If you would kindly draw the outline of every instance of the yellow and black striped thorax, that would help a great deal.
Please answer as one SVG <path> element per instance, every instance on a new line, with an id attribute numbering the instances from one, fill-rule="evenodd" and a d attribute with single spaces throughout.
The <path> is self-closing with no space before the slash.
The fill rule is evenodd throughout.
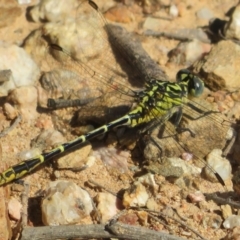
<path id="1" fill-rule="evenodd" d="M 173 83 L 166 81 L 162 81 L 153 79 L 146 83 L 145 90 L 137 93 L 138 101 L 138 106 L 133 110 L 129 113 L 131 120 L 131 126 L 133 127 L 142 123 L 146 123 L 156 118 L 163 117 L 168 120 L 176 110 L 188 101 L 189 96 L 193 97 L 197 97 L 203 93 L 204 84 L 199 78 L 192 74 L 187 70 L 180 70 L 177 74 L 177 82 Z"/>

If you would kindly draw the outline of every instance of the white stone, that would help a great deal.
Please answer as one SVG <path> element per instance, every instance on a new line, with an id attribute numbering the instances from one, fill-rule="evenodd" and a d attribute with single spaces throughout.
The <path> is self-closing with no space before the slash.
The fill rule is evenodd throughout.
<path id="1" fill-rule="evenodd" d="M 240 226 L 240 216 L 236 215 L 232 215 L 228 217 L 223 223 L 224 228 L 229 229 L 231 229 L 235 227 Z"/>
<path id="2" fill-rule="evenodd" d="M 46 190 L 46 195 L 43 199 L 41 209 L 42 207 L 42 220 L 45 225 L 55 226 L 60 225 L 77 223 L 84 218 L 89 216 L 93 209 L 92 201 L 88 193 L 74 183 L 68 181 L 60 180 L 58 181 L 51 182 Z"/>
<path id="3" fill-rule="evenodd" d="M 228 160 L 226 158 L 222 157 L 222 150 L 220 149 L 214 149 L 208 154 L 207 159 L 207 161 L 208 165 L 212 167 L 221 177 L 224 181 L 230 178 L 231 176 L 232 169 L 230 164 Z M 205 170 L 205 173 L 208 179 L 212 181 L 215 179 L 215 180 L 217 179 L 213 176 L 213 172 L 209 168 L 207 165 L 204 170 Z"/>
<path id="4" fill-rule="evenodd" d="M 169 9 L 169 14 L 173 17 L 177 17 L 179 15 L 179 11 L 176 5 L 175 4 L 171 4 L 170 8 Z"/>
<path id="5" fill-rule="evenodd" d="M 0 69 L 4 70 L 5 69 L 10 69 L 12 72 L 12 79 L 11 77 L 9 81 L 7 81 L 0 85 L 0 96 L 7 96 L 9 91 L 21 86 L 27 86 L 34 85 L 38 79 L 40 75 L 40 72 L 38 67 L 36 64 L 30 57 L 24 49 L 19 47 L 16 45 L 9 45 L 2 43 L 0 45 Z"/>

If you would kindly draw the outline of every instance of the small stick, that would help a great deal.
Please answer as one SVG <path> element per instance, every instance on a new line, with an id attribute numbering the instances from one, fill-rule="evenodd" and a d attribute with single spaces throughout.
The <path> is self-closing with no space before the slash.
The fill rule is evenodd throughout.
<path id="1" fill-rule="evenodd" d="M 109 230 L 116 235 L 117 238 L 119 238 L 119 236 L 124 236 L 128 239 L 136 239 L 147 240 L 151 239 L 156 240 L 182 240 L 182 238 L 176 236 L 170 235 L 166 233 L 158 231 L 154 231 L 140 226 L 136 226 L 120 223 L 122 222 L 114 222 L 114 223 L 107 226 L 108 231 Z"/>
<path id="2" fill-rule="evenodd" d="M 240 209 L 240 203 L 235 201 L 230 200 L 229 198 L 225 198 L 221 197 L 214 193 L 215 194 L 204 194 L 207 200 L 212 200 L 219 204 L 223 205 L 227 204 L 234 208 Z"/>
<path id="3" fill-rule="evenodd" d="M 96 238 L 94 239 L 105 238 L 132 239 L 147 240 L 151 239 L 155 240 L 159 239 L 166 240 L 183 240 L 183 239 L 175 236 L 169 235 L 169 234 L 147 229 L 143 227 L 139 227 L 120 223 L 115 223 L 107 226 L 103 224 L 82 225 L 58 226 L 31 227 L 26 227 L 28 228 L 23 229 L 22 236 L 21 240 L 39 240 L 62 239 L 74 239 L 76 238 L 87 239 Z"/>

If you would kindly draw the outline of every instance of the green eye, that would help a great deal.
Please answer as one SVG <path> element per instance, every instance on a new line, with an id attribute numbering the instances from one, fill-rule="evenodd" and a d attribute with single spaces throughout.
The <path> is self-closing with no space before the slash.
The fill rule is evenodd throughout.
<path id="1" fill-rule="evenodd" d="M 199 78 L 195 75 L 191 73 L 188 69 L 183 69 L 179 71 L 176 76 L 177 82 L 181 83 L 185 83 L 187 86 L 188 92 L 191 96 L 196 97 L 200 96 L 203 92 L 204 88 L 204 82 Z"/>

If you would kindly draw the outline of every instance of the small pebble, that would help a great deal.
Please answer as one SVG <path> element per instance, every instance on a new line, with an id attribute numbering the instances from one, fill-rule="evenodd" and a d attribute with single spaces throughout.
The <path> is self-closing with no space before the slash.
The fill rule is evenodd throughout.
<path id="1" fill-rule="evenodd" d="M 232 169 L 230 164 L 228 160 L 227 159 L 222 157 L 222 150 L 220 149 L 214 149 L 209 153 L 207 157 L 207 161 L 208 165 L 212 167 L 221 177 L 224 181 L 228 180 L 231 176 Z M 214 182 L 218 181 L 215 176 L 213 172 L 207 165 L 204 169 L 205 174 L 208 179 L 209 180 Z"/>
<path id="2" fill-rule="evenodd" d="M 46 194 L 42 202 L 41 208 L 42 210 L 42 220 L 45 225 L 53 226 L 70 224 L 79 223 L 83 219 L 90 216 L 93 209 L 91 197 L 89 196 L 88 192 L 76 185 L 75 183 L 68 181 L 59 180 L 59 181 L 50 182 L 46 190 Z"/>
<path id="3" fill-rule="evenodd" d="M 140 222 L 142 226 L 148 226 L 148 222 L 149 216 L 147 212 L 143 211 L 138 211 L 137 214 L 139 218 L 139 222 Z"/>
<path id="4" fill-rule="evenodd" d="M 98 193 L 98 194 L 95 199 L 97 206 L 98 213 L 99 213 L 101 217 L 101 221 L 104 223 L 106 222 L 116 215 L 119 211 L 119 210 L 123 208 L 123 207 L 120 200 L 115 196 L 109 193 Z"/>
<path id="5" fill-rule="evenodd" d="M 231 229 L 235 227 L 240 226 L 240 216 L 238 215 L 232 215 L 228 217 L 223 223 L 224 228 L 227 229 Z"/>
<path id="6" fill-rule="evenodd" d="M 181 158 L 186 161 L 189 161 L 193 159 L 193 154 L 192 153 L 184 152 L 183 154 L 182 152 Z"/>
<path id="7" fill-rule="evenodd" d="M 5 103 L 3 107 L 4 111 L 4 113 L 7 117 L 7 118 L 12 120 L 16 118 L 18 116 L 18 112 L 11 104 L 7 103 Z"/>
<path id="8" fill-rule="evenodd" d="M 231 96 L 234 101 L 240 101 L 240 90 L 239 89 L 231 93 Z"/>
<path id="9" fill-rule="evenodd" d="M 213 15 L 212 11 L 207 8 L 203 8 L 199 10 L 199 12 L 198 10 L 196 14 L 199 19 L 204 19 L 209 20 L 215 16 Z"/>
<path id="10" fill-rule="evenodd" d="M 235 119 L 240 119 L 240 102 L 235 102 L 234 106 L 229 110 L 227 114 L 230 118 L 234 116 Z"/>
<path id="11" fill-rule="evenodd" d="M 141 183 L 135 182 L 130 188 L 125 191 L 123 198 L 123 204 L 126 208 L 131 207 L 142 207 L 146 206 L 147 201 L 149 198 L 149 196 L 147 192 L 145 187 Z"/>
<path id="12" fill-rule="evenodd" d="M 232 210 L 230 205 L 226 204 L 227 205 L 221 205 L 221 208 L 223 217 L 225 220 L 232 215 Z"/>
<path id="13" fill-rule="evenodd" d="M 190 199 L 192 203 L 196 203 L 198 202 L 205 201 L 205 196 L 201 193 L 203 192 L 198 191 L 197 192 L 188 194 L 188 198 Z"/>
<path id="14" fill-rule="evenodd" d="M 156 202 L 154 198 L 150 197 L 152 198 L 149 198 L 146 204 L 146 207 L 151 210 L 155 211 L 159 210 L 159 206 L 157 202 Z"/>
<path id="15" fill-rule="evenodd" d="M 8 203 L 8 209 L 10 218 L 18 221 L 19 220 L 21 219 L 21 215 L 22 205 L 18 200 L 13 197 L 11 197 Z"/>
<path id="16" fill-rule="evenodd" d="M 177 6 L 175 4 L 171 4 L 170 9 L 169 7 L 169 12 L 170 16 L 175 17 L 177 17 L 179 13 Z"/>

